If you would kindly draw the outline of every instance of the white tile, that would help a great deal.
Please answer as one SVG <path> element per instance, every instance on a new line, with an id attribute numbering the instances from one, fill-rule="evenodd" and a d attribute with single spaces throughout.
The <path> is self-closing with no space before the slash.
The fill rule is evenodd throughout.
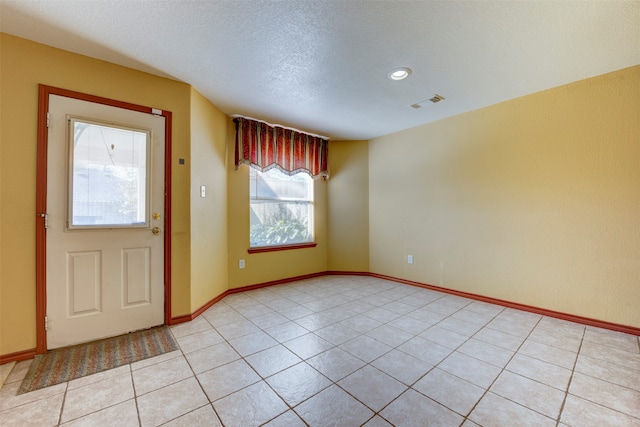
<path id="1" fill-rule="evenodd" d="M 459 347 L 457 351 L 466 354 L 470 356 L 492 364 L 501 368 L 506 365 L 514 354 L 514 352 L 482 341 L 476 340 L 472 338 Z"/>
<path id="2" fill-rule="evenodd" d="M 5 384 L 0 391 L 0 411 L 5 410 L 48 398 L 58 394 L 63 394 L 67 389 L 67 383 L 63 383 L 40 389 L 27 393 L 17 395 L 21 385 L 21 382 L 12 382 L 14 383 Z"/>
<path id="3" fill-rule="evenodd" d="M 135 400 L 131 399 L 121 403 L 90 414 L 61 425 L 67 427 L 76 427 L 85 426 L 87 427 L 112 425 L 126 427 L 135 427 L 139 426 L 138 413 Z"/>
<path id="4" fill-rule="evenodd" d="M 496 330 L 510 334 L 524 339 L 529 335 L 535 325 L 523 325 L 519 323 L 512 322 L 508 320 L 496 317 L 486 325 L 486 328 L 490 328 Z"/>
<path id="5" fill-rule="evenodd" d="M 359 402 L 337 386 L 333 385 L 297 406 L 295 410 L 302 419 L 311 427 L 320 426 L 360 426 L 372 417 L 374 413 L 364 405 Z"/>
<path id="6" fill-rule="evenodd" d="M 469 419 L 482 426 L 491 427 L 499 427 L 513 425 L 515 419 L 519 425 L 527 426 L 555 427 L 555 420 L 547 417 L 539 413 L 497 395 L 489 392 L 482 399 L 471 413 Z"/>
<path id="7" fill-rule="evenodd" d="M 295 319 L 295 322 L 306 329 L 312 332 L 337 322 L 337 321 L 321 314 L 315 313 L 301 318 Z"/>
<path id="8" fill-rule="evenodd" d="M 457 426 L 461 424 L 463 420 L 461 416 L 417 392 L 411 389 L 409 389 L 397 399 L 380 412 L 380 415 L 390 422 L 394 426 L 413 426 L 417 427 L 434 425 L 443 426 Z"/>
<path id="9" fill-rule="evenodd" d="M 289 319 L 281 314 L 276 312 L 271 312 L 256 317 L 249 320 L 261 329 L 265 329 L 273 326 L 285 323 L 289 321 Z"/>
<path id="10" fill-rule="evenodd" d="M 288 404 L 292 407 L 307 399 L 332 384 L 332 382 L 306 363 L 302 362 L 276 374 L 266 379 L 267 382 L 280 397 Z"/>
<path id="11" fill-rule="evenodd" d="M 179 346 L 185 354 L 207 347 L 217 344 L 225 340 L 223 338 L 219 333 L 214 330 L 208 330 L 176 338 Z"/>
<path id="12" fill-rule="evenodd" d="M 340 348 L 348 352 L 358 358 L 366 362 L 371 362 L 391 350 L 391 347 L 366 335 L 362 335 L 341 345 Z"/>
<path id="13" fill-rule="evenodd" d="M 515 373 L 556 388 L 562 391 L 566 391 L 572 372 L 571 370 L 521 354 L 516 354 L 506 368 L 508 370 Z"/>
<path id="14" fill-rule="evenodd" d="M 464 343 L 470 338 L 465 335 L 462 335 L 446 329 L 442 328 L 438 326 L 433 326 L 420 334 L 420 337 L 424 338 L 430 341 L 441 345 L 445 347 L 453 350 L 457 348 Z"/>
<path id="15" fill-rule="evenodd" d="M 229 340 L 229 344 L 243 357 L 272 347 L 278 344 L 275 340 L 265 333 L 261 331 L 260 331 Z"/>
<path id="16" fill-rule="evenodd" d="M 358 337 L 361 333 L 347 326 L 342 323 L 338 323 L 316 330 L 314 333 L 325 340 L 335 345 L 339 345 L 352 339 Z"/>
<path id="17" fill-rule="evenodd" d="M 482 326 L 484 326 L 496 316 L 490 313 L 481 313 L 464 308 L 458 311 L 451 316 L 451 318 L 463 320 L 467 322 L 476 324 Z"/>
<path id="18" fill-rule="evenodd" d="M 364 313 L 363 314 L 373 319 L 383 323 L 387 323 L 391 321 L 400 316 L 399 314 L 386 309 L 385 306 L 379 307 L 376 308 Z"/>
<path id="19" fill-rule="evenodd" d="M 506 309 L 496 316 L 496 319 L 500 319 L 528 326 L 535 326 L 542 318 L 542 316 L 537 314 L 514 309 L 510 308 L 506 308 Z"/>
<path id="20" fill-rule="evenodd" d="M 182 381 L 144 395 L 137 398 L 139 415 L 142 426 L 156 426 L 179 417 L 207 404 L 208 400 L 195 378 L 191 377 Z"/>
<path id="21" fill-rule="evenodd" d="M 616 348 L 603 345 L 588 341 L 584 341 L 579 353 L 583 355 L 628 367 L 637 371 L 640 371 L 640 353 L 630 352 Z"/>
<path id="22" fill-rule="evenodd" d="M 338 382 L 338 385 L 375 412 L 379 411 L 405 391 L 408 387 L 390 376 L 375 368 L 368 365 L 357 371 Z"/>
<path id="23" fill-rule="evenodd" d="M 265 330 L 268 334 L 281 343 L 298 337 L 308 333 L 310 331 L 294 322 L 290 321 L 285 323 L 267 328 Z"/>
<path id="24" fill-rule="evenodd" d="M 185 414 L 163 425 L 163 427 L 223 427 L 217 415 L 210 404 L 208 404 L 202 407 Z"/>
<path id="25" fill-rule="evenodd" d="M 395 327 L 411 334 L 415 335 L 419 334 L 424 331 L 432 325 L 408 316 L 403 316 L 393 320 L 388 323 L 391 326 Z"/>
<path id="26" fill-rule="evenodd" d="M 633 353 L 640 353 L 640 347 L 638 341 L 638 337 L 633 335 L 589 326 L 585 330 L 584 340 L 594 342 L 599 344 Z"/>
<path id="27" fill-rule="evenodd" d="M 264 427 L 306 427 L 306 425 L 300 418 L 293 410 L 289 410 L 264 425 Z"/>
<path id="28" fill-rule="evenodd" d="M 605 380 L 609 382 L 640 391 L 640 372 L 628 367 L 600 359 L 597 359 L 586 356 L 580 355 L 576 364 L 575 371 L 594 377 Z"/>
<path id="29" fill-rule="evenodd" d="M 603 380 L 587 376 L 583 374 L 576 372 L 573 376 L 569 390 L 570 394 L 577 396 L 590 401 L 640 419 L 640 391 L 635 390 L 617 385 Z M 635 378 L 640 380 L 640 371 Z"/>
<path id="30" fill-rule="evenodd" d="M 518 353 L 557 365 L 569 369 L 573 369 L 578 354 L 569 351 L 533 341 L 526 340 L 518 351 Z"/>
<path id="31" fill-rule="evenodd" d="M 194 373 L 198 374 L 203 372 L 231 362 L 240 358 L 240 355 L 226 342 L 222 342 L 222 343 L 186 354 L 185 356 Z"/>
<path id="32" fill-rule="evenodd" d="M 458 352 L 454 352 L 441 363 L 437 367 L 448 372 L 458 377 L 485 389 L 489 387 L 501 371 L 498 367 Z"/>
<path id="33" fill-rule="evenodd" d="M 132 371 L 140 369 L 156 364 L 164 362 L 171 359 L 184 356 L 181 350 L 175 350 L 175 351 L 164 353 L 160 355 L 141 360 L 130 364 L 130 367 Z"/>
<path id="34" fill-rule="evenodd" d="M 184 357 L 169 359 L 168 361 L 137 370 L 132 373 L 136 395 L 139 396 L 177 382 L 193 376 L 193 372 Z"/>
<path id="35" fill-rule="evenodd" d="M 219 310 L 215 312 L 210 312 L 211 309 L 204 313 L 204 316 L 209 323 L 216 328 L 229 324 L 237 322 L 246 320 L 247 319 L 235 310 L 234 308 L 228 307 L 225 311 Z"/>
<path id="36" fill-rule="evenodd" d="M 545 328 L 536 327 L 529 336 L 528 340 L 536 341 L 542 343 L 576 353 L 578 352 L 582 340 L 582 336 L 571 333 L 566 333 L 560 329 L 553 330 Z"/>
<path id="37" fill-rule="evenodd" d="M 416 390 L 463 416 L 467 416 L 470 411 L 483 395 L 485 390 L 444 371 L 436 368 L 415 384 L 413 387 Z"/>
<path id="38" fill-rule="evenodd" d="M 504 332 L 489 328 L 484 328 L 473 336 L 474 339 L 513 351 L 516 351 L 525 339 Z"/>
<path id="39" fill-rule="evenodd" d="M 258 327 L 248 320 L 242 320 L 235 322 L 216 327 L 216 329 L 222 337 L 227 340 L 231 340 L 235 338 L 250 334 L 259 331 Z"/>
<path id="40" fill-rule="evenodd" d="M 288 319 L 293 320 L 301 318 L 312 314 L 313 311 L 303 306 L 299 305 L 295 305 L 290 307 L 279 310 L 278 312 L 282 315 Z"/>
<path id="41" fill-rule="evenodd" d="M 433 366 L 408 354 L 396 349 L 394 349 L 377 359 L 371 362 L 371 365 L 388 374 L 407 385 L 411 385 L 429 371 Z"/>
<path id="42" fill-rule="evenodd" d="M 237 311 L 246 318 L 250 320 L 253 320 L 258 317 L 268 313 L 272 313 L 275 311 L 265 305 L 261 304 L 256 304 L 248 306 L 250 305 L 240 307 L 236 307 L 236 311 Z"/>
<path id="43" fill-rule="evenodd" d="M 437 324 L 440 327 L 458 333 L 458 334 L 470 337 L 481 329 L 483 325 L 477 325 L 479 324 L 469 322 L 461 319 L 457 319 L 452 317 L 448 317 Z"/>
<path id="44" fill-rule="evenodd" d="M 272 419 L 285 412 L 288 408 L 281 398 L 268 387 L 269 386 L 262 381 L 255 384 L 230 395 L 213 403 L 214 408 L 219 415 L 222 422 L 225 426 L 230 427 L 236 426 L 241 427 L 258 426 Z"/>
<path id="45" fill-rule="evenodd" d="M 293 352 L 302 359 L 307 359 L 327 350 L 333 347 L 335 345 L 312 333 L 309 333 L 284 343 L 283 345 Z"/>
<path id="46" fill-rule="evenodd" d="M 363 427 L 393 427 L 393 426 L 382 418 L 377 415 L 374 417 L 366 423 Z"/>
<path id="47" fill-rule="evenodd" d="M 417 336 L 409 340 L 398 347 L 398 350 L 405 352 L 431 365 L 435 365 L 439 363 L 453 351 L 450 349 Z"/>
<path id="48" fill-rule="evenodd" d="M 372 330 L 366 333 L 367 335 L 379 341 L 392 347 L 396 347 L 400 345 L 413 337 L 413 335 L 407 332 L 398 329 L 388 325 L 389 324 L 383 324 L 383 325 Z"/>
<path id="49" fill-rule="evenodd" d="M 494 393 L 553 419 L 557 419 L 560 413 L 561 406 L 565 397 L 565 393 L 559 390 L 508 371 L 504 371 L 493 384 L 490 390 Z"/>
<path id="50" fill-rule="evenodd" d="M 560 421 L 568 426 L 593 427 L 611 426 L 622 427 L 640 427 L 640 420 L 619 412 L 569 394 L 566 399 Z"/>
<path id="51" fill-rule="evenodd" d="M 5 380 L 5 384 L 8 384 L 20 381 L 21 382 L 25 377 L 34 359 L 28 359 L 30 360 L 21 361 L 16 363 L 11 371 Z"/>
<path id="52" fill-rule="evenodd" d="M 289 350 L 281 345 L 276 346 L 248 356 L 245 360 L 264 378 L 268 377 L 300 362 L 302 360 Z"/>
<path id="53" fill-rule="evenodd" d="M 382 325 L 382 323 L 367 316 L 363 314 L 359 314 L 343 321 L 339 324 L 346 326 L 359 332 L 360 333 L 366 333 Z"/>
<path id="54" fill-rule="evenodd" d="M 199 332 L 203 332 L 208 330 L 212 330 L 213 328 L 209 322 L 207 321 L 205 317 L 201 316 L 188 322 L 186 322 L 170 327 L 172 333 L 175 338 L 184 336 Z"/>
<path id="55" fill-rule="evenodd" d="M 71 390 L 66 393 L 62 414 L 61 421 L 66 422 L 117 404 L 133 398 L 134 394 L 132 381 L 130 373 L 112 378 Z"/>
<path id="56" fill-rule="evenodd" d="M 236 360 L 236 361 L 202 373 L 196 376 L 199 382 L 210 400 L 214 401 L 230 394 L 250 385 L 260 381 L 260 378 L 256 373 L 244 360 Z"/>
<path id="57" fill-rule="evenodd" d="M 131 366 L 127 364 L 122 366 L 82 377 L 69 381 L 67 389 L 72 390 L 76 388 L 82 387 L 90 384 L 99 382 L 107 379 L 129 374 L 130 374 L 131 370 Z"/>
<path id="58" fill-rule="evenodd" d="M 64 397 L 64 393 L 59 393 L 54 395 L 38 400 L 27 403 L 23 405 L 0 411 L 0 420 L 2 425 L 26 427 L 31 426 L 35 427 L 52 426 L 57 426 Z"/>
<path id="59" fill-rule="evenodd" d="M 305 361 L 333 381 L 338 381 L 348 375 L 365 365 L 365 362 L 355 357 L 349 353 L 339 348 L 335 347 L 328 350 Z"/>

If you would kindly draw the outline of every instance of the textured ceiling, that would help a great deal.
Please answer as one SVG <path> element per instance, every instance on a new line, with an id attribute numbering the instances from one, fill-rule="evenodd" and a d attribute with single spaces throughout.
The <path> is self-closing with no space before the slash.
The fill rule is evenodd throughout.
<path id="1" fill-rule="evenodd" d="M 211 0 L 207 1 L 37 0 L 0 0 L 0 31 L 27 39 L 189 83 L 227 114 L 241 114 L 339 139 L 368 139 L 589 77 L 640 64 L 640 1 L 360 1 L 356 0 L 276 1 Z M 395 82 L 386 78 L 390 70 L 403 65 L 414 70 L 407 80 Z M 417 109 L 409 106 L 437 93 L 446 100 Z"/>

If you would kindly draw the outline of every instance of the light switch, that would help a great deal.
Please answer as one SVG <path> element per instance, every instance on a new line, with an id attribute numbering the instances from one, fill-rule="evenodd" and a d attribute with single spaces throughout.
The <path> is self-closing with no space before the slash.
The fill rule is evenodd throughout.
<path id="1" fill-rule="evenodd" d="M 206 198 L 206 188 L 203 184 L 200 188 L 200 196 L 204 198 L 205 196 Z"/>

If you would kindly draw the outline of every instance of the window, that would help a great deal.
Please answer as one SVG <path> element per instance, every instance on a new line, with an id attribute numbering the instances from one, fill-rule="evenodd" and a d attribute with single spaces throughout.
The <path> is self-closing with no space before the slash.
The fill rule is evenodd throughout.
<path id="1" fill-rule="evenodd" d="M 313 242 L 313 180 L 307 173 L 301 173 L 289 176 L 274 168 L 266 172 L 260 172 L 250 167 L 250 248 L 286 245 L 290 245 Z"/>
<path id="2" fill-rule="evenodd" d="M 81 119 L 71 118 L 69 135 L 70 153 L 68 228 L 135 227 L 148 227 L 148 200 L 150 132 L 145 130 L 133 129 Z"/>

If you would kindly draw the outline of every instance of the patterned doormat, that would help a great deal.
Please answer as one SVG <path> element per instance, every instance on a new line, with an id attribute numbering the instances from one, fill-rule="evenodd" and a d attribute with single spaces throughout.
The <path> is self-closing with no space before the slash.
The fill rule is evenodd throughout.
<path id="1" fill-rule="evenodd" d="M 24 380 L 18 394 L 25 393 L 103 371 L 179 349 L 168 327 L 157 327 L 120 336 L 66 348 L 53 350 L 35 357 Z"/>

